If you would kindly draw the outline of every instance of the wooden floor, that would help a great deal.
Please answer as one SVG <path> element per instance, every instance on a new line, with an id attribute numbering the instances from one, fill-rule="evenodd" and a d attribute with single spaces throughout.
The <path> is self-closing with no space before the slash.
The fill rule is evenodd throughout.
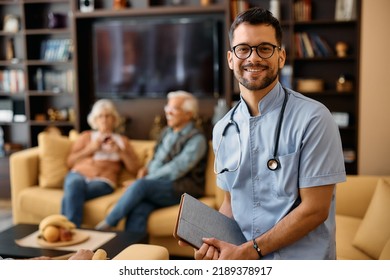
<path id="1" fill-rule="evenodd" d="M 12 226 L 12 212 L 11 201 L 9 200 L 4 199 L 0 199 L 0 232 L 3 231 L 11 226 Z"/>

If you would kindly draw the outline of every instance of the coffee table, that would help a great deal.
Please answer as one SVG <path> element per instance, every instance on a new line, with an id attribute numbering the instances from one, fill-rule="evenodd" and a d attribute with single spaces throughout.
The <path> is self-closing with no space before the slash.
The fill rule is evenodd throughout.
<path id="1" fill-rule="evenodd" d="M 22 259 L 40 256 L 58 257 L 70 253 L 69 251 L 62 250 L 41 248 L 23 247 L 16 244 L 14 240 L 23 238 L 32 233 L 38 230 L 38 225 L 24 224 L 18 224 L 0 233 L 0 256 L 4 258 L 9 258 Z M 112 258 L 129 245 L 137 243 L 147 243 L 147 235 L 145 234 L 123 231 L 115 231 L 116 236 L 100 247 L 106 251 L 108 258 Z"/>

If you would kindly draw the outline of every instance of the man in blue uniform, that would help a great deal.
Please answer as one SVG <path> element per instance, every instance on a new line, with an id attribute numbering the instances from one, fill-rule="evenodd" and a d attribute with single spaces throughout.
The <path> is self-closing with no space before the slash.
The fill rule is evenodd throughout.
<path id="1" fill-rule="evenodd" d="M 258 8 L 253 8 L 238 15 L 229 32 L 231 48 L 227 55 L 229 65 L 239 83 L 241 94 L 240 102 L 217 123 L 213 132 L 213 146 L 215 154 L 215 170 L 217 174 L 217 185 L 226 192 L 220 212 L 236 220 L 248 241 L 239 247 L 213 238 L 205 238 L 202 247 L 194 253 L 197 259 L 335 259 L 335 184 L 344 181 L 346 177 L 341 142 L 338 128 L 330 112 L 324 105 L 290 89 L 284 88 L 279 82 L 279 74 L 286 61 L 286 53 L 282 46 L 282 31 L 278 20 L 268 11 Z"/>

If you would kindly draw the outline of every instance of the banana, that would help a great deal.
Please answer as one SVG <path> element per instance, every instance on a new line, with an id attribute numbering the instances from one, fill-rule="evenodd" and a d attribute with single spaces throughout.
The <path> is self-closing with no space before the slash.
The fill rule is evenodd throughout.
<path id="1" fill-rule="evenodd" d="M 43 219 L 41 221 L 39 225 L 39 230 L 43 230 L 45 228 L 49 225 L 54 224 L 52 223 L 57 223 L 61 221 L 66 221 L 67 219 L 64 215 L 58 214 L 52 214 L 54 215 L 50 215 Z"/>
<path id="2" fill-rule="evenodd" d="M 76 226 L 73 222 L 72 222 L 67 219 L 64 215 L 58 214 L 55 214 L 48 216 L 41 221 L 39 225 L 39 231 L 42 235 L 46 227 L 50 226 L 54 226 L 61 227 L 65 229 L 71 230 L 77 227 Z"/>
<path id="3" fill-rule="evenodd" d="M 92 258 L 92 260 L 106 260 L 107 258 L 107 254 L 105 250 L 103 249 L 98 249 L 94 254 Z"/>

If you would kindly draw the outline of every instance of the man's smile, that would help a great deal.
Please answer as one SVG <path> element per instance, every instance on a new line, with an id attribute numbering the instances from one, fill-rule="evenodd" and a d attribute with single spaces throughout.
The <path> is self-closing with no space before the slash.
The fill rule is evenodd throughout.
<path id="1" fill-rule="evenodd" d="M 244 71 L 251 72 L 260 72 L 265 70 L 269 67 L 266 66 L 258 65 L 254 66 L 243 66 Z"/>

